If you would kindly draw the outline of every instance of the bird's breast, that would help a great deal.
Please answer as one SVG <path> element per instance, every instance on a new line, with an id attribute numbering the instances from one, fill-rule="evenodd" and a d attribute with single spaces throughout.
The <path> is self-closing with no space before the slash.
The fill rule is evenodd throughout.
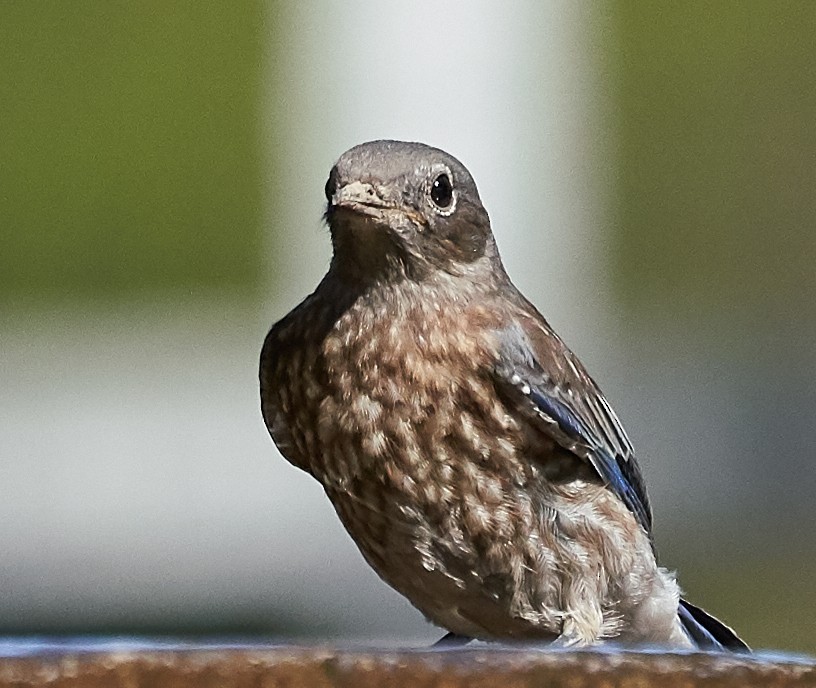
<path id="1" fill-rule="evenodd" d="M 427 295 L 407 306 L 406 300 L 384 299 L 355 302 L 318 338 L 308 324 L 319 320 L 320 302 L 308 304 L 313 313 L 299 316 L 278 337 L 279 354 L 268 389 L 275 398 L 267 415 L 276 418 L 272 434 L 287 459 L 316 476 L 335 500 L 346 498 L 361 513 L 388 510 L 389 519 L 411 528 L 418 518 L 449 532 L 453 547 L 461 532 L 490 533 L 493 543 L 512 533 L 518 505 L 508 494 L 532 480 L 530 463 L 521 459 L 521 431 L 517 422 L 495 393 L 492 371 L 495 364 L 494 317 L 486 307 L 443 303 Z"/>
<path id="2" fill-rule="evenodd" d="M 318 438 L 327 455 L 339 458 L 326 468 L 351 475 L 368 472 L 395 488 L 410 492 L 424 488 L 430 491 L 463 476 L 450 474 L 457 464 L 450 452 L 487 462 L 498 459 L 503 439 L 515 422 L 496 396 L 491 375 L 496 347 L 485 324 L 487 315 L 479 310 L 452 312 L 432 303 L 421 307 L 378 308 L 365 305 L 349 310 L 327 335 L 321 346 L 319 366 L 325 371 L 325 394 L 318 401 Z M 505 460 L 515 452 L 513 446 L 504 446 Z M 434 502 L 441 496 L 432 493 Z"/>

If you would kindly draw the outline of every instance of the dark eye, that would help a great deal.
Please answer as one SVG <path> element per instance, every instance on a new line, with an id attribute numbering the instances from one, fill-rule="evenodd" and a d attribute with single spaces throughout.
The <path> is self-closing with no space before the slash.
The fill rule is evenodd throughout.
<path id="1" fill-rule="evenodd" d="M 444 210 L 448 209 L 451 205 L 453 200 L 453 190 L 451 182 L 447 174 L 443 173 L 436 177 L 432 183 L 430 191 L 430 195 L 433 202 L 439 209 Z"/>
<path id="2" fill-rule="evenodd" d="M 324 190 L 327 201 L 331 203 L 333 195 L 336 191 L 337 185 L 337 173 L 336 168 L 332 168 Z"/>

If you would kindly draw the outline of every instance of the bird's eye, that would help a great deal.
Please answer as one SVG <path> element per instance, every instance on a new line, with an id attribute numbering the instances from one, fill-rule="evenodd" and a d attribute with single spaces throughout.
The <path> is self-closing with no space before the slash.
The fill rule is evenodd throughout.
<path id="1" fill-rule="evenodd" d="M 327 201 L 331 203 L 333 197 L 337 187 L 337 176 L 336 168 L 333 168 L 330 173 L 329 177 L 326 183 L 324 190 Z"/>
<path id="2" fill-rule="evenodd" d="M 430 197 L 434 204 L 441 210 L 445 210 L 449 209 L 453 201 L 453 188 L 449 176 L 443 172 L 437 176 L 432 183 L 430 191 Z"/>

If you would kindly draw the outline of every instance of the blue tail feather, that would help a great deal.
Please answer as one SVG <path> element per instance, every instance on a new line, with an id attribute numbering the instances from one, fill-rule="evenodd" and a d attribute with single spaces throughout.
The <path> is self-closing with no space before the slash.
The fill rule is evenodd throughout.
<path id="1" fill-rule="evenodd" d="M 689 637 L 700 649 L 712 651 L 728 651 L 746 653 L 750 652 L 748 645 L 738 637 L 734 631 L 717 619 L 700 608 L 681 598 L 678 610 L 678 615 L 685 631 Z"/>

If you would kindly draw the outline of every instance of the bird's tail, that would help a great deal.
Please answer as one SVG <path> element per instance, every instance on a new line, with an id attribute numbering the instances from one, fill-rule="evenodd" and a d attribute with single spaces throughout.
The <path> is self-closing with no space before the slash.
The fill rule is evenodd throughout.
<path id="1" fill-rule="evenodd" d="M 717 651 L 729 651 L 741 653 L 747 653 L 751 650 L 746 643 L 740 639 L 732 629 L 700 608 L 688 602 L 682 598 L 679 605 L 678 615 L 684 629 L 693 642 L 702 650 Z"/>

